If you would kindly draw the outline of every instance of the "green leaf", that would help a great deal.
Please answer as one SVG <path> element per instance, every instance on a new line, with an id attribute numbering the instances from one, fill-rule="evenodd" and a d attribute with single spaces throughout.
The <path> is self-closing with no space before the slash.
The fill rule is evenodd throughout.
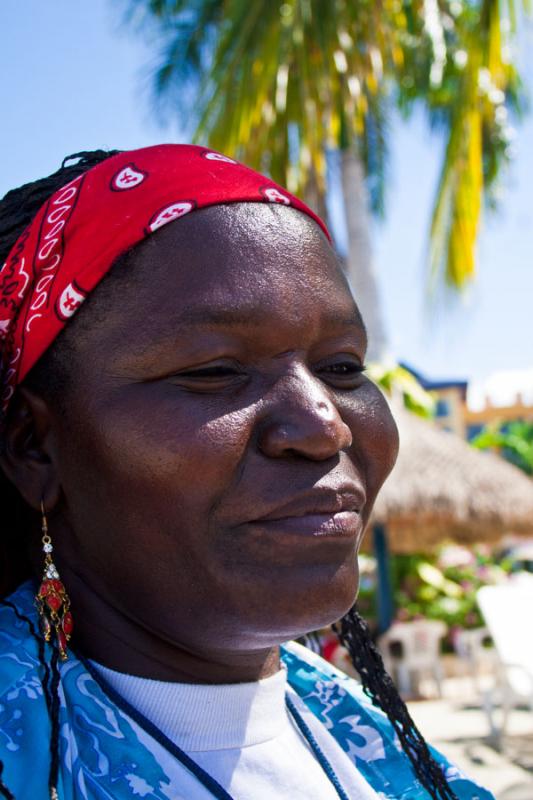
<path id="1" fill-rule="evenodd" d="M 327 186 L 325 150 L 355 147 L 365 167 L 372 210 L 384 214 L 390 132 L 387 122 L 395 106 L 406 116 L 419 104 L 427 111 L 430 124 L 444 131 L 446 145 L 429 238 L 429 267 L 433 282 L 461 290 L 473 279 L 476 269 L 476 245 L 483 204 L 495 206 L 494 187 L 509 158 L 509 139 L 504 107 L 519 114 L 524 107 L 519 73 L 507 57 L 508 45 L 530 5 L 529 0 L 482 0 L 463 3 L 459 14 L 452 0 L 440 0 L 434 7 L 421 0 L 254 0 L 129 0 L 130 19 L 143 28 L 150 24 L 161 44 L 159 63 L 154 71 L 153 86 L 159 105 L 179 116 L 186 128 L 196 125 L 195 139 L 242 159 L 300 193 L 313 181 L 323 194 Z"/>

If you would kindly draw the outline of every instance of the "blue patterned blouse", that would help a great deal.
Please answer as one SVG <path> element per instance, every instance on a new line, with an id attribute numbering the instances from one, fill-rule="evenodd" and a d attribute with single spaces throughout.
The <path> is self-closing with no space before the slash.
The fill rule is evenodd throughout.
<path id="1" fill-rule="evenodd" d="M 187 786 L 196 780 L 172 756 L 163 743 L 110 696 L 88 671 L 83 662 L 72 655 L 60 668 L 60 759 L 58 788 L 60 800 L 123 800 L 140 797 L 167 800 L 187 797 Z M 303 647 L 290 643 L 282 648 L 282 658 L 287 668 L 289 684 L 340 745 L 382 800 L 427 800 L 428 796 L 417 780 L 388 720 L 363 694 L 358 684 Z M 48 800 L 51 724 L 43 689 L 44 668 L 39 659 L 37 641 L 31 634 L 27 620 L 20 619 L 7 604 L 0 607 L 0 759 L 4 766 L 2 780 L 18 800 Z M 494 800 L 492 795 L 469 780 L 439 754 L 435 754 L 459 800 Z M 8 600 L 37 627 L 38 623 L 31 584 L 24 584 Z"/>

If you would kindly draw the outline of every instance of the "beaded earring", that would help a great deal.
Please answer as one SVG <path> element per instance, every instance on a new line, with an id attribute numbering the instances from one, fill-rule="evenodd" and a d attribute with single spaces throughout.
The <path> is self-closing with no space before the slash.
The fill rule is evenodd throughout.
<path id="1" fill-rule="evenodd" d="M 66 660 L 68 656 L 67 651 L 67 644 L 71 636 L 73 628 L 73 619 L 70 610 L 70 600 L 52 558 L 53 547 L 48 530 L 48 525 L 43 502 L 41 499 L 42 531 L 42 541 L 44 556 L 44 565 L 42 581 L 37 595 L 35 599 L 39 613 L 42 633 L 46 642 L 50 642 L 53 630 L 55 632 L 59 653 L 61 660 Z"/>

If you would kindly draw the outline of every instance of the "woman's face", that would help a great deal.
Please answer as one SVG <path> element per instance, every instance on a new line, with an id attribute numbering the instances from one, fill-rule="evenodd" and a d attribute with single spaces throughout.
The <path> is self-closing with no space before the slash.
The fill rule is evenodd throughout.
<path id="1" fill-rule="evenodd" d="M 97 326 L 86 325 L 76 339 L 67 408 L 53 418 L 61 501 L 51 524 L 60 572 L 71 591 L 73 608 L 92 606 L 83 594 L 93 595 L 162 639 L 192 652 L 243 650 L 270 646 L 339 618 L 353 604 L 358 584 L 356 554 L 376 493 L 393 465 L 397 449 L 397 432 L 383 397 L 363 373 L 366 333 L 334 254 L 318 226 L 300 212 L 283 207 L 249 203 L 206 209 L 167 226 L 136 249 L 132 280 L 99 289 L 114 292 L 111 309 Z"/>

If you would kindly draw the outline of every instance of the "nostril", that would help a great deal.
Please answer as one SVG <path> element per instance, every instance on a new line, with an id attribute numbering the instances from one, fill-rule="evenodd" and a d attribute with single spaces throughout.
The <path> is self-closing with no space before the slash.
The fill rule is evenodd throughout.
<path id="1" fill-rule="evenodd" d="M 336 437 L 340 451 L 352 447 L 353 439 L 352 432 L 348 425 L 341 419 L 337 421 L 337 425 L 334 421 L 331 426 L 332 430 L 332 435 Z"/>
<path id="2" fill-rule="evenodd" d="M 346 448 L 350 448 L 352 446 L 353 442 L 353 438 L 352 433 L 349 427 L 345 425 L 346 431 L 346 443 L 344 447 Z"/>
<path id="3" fill-rule="evenodd" d="M 259 422 L 257 443 L 262 452 L 271 457 L 279 457 L 296 454 L 305 456 L 311 459 L 327 459 L 352 446 L 352 436 L 350 428 L 343 419 L 338 408 L 321 386 L 317 387 L 315 380 L 309 381 L 306 374 L 306 381 L 298 380 L 293 376 L 286 380 L 277 382 L 276 389 L 264 403 Z"/>

